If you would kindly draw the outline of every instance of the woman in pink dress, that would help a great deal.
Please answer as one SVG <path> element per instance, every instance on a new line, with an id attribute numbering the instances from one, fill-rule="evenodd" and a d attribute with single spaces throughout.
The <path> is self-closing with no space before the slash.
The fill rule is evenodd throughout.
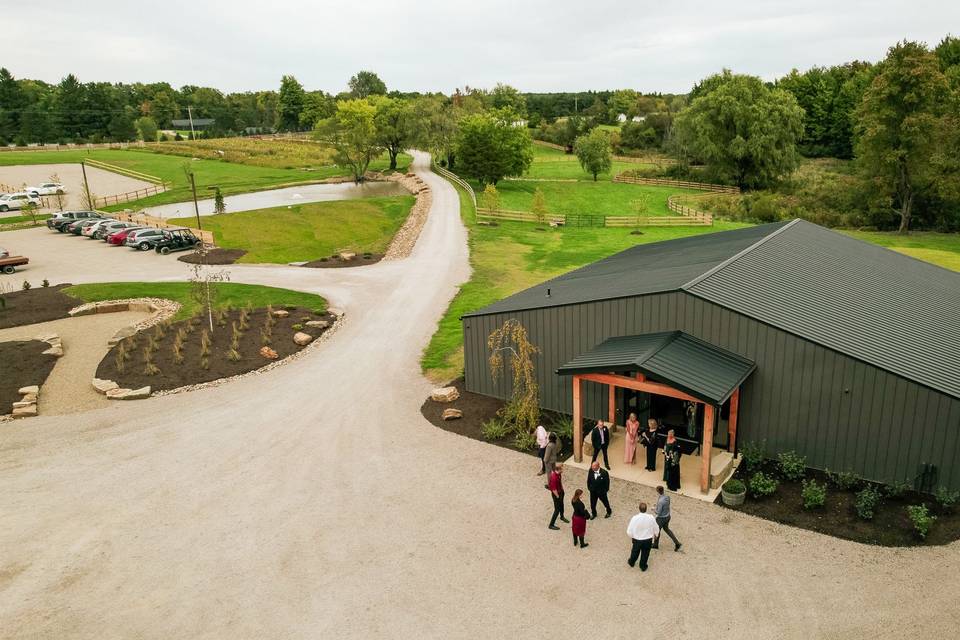
<path id="1" fill-rule="evenodd" d="M 640 426 L 639 422 L 635 413 L 630 413 L 625 425 L 626 434 L 625 451 L 625 464 L 634 464 L 638 434 Z"/>

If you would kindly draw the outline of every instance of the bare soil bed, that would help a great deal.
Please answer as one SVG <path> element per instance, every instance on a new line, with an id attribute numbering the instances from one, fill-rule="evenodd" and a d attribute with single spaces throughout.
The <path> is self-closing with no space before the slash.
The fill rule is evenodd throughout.
<path id="1" fill-rule="evenodd" d="M 18 291 L 5 294 L 6 305 L 5 309 L 0 309 L 0 329 L 38 323 L 67 317 L 68 311 L 83 302 L 64 293 L 60 290 L 71 285 L 65 284 L 49 287 L 35 287 L 26 291 Z"/>
<path id="2" fill-rule="evenodd" d="M 370 253 L 364 253 L 349 261 L 341 259 L 339 255 L 331 256 L 308 262 L 301 266 L 311 268 L 341 268 L 362 266 L 376 263 L 383 259 L 384 254 Z"/>
<path id="3" fill-rule="evenodd" d="M 152 391 L 166 390 L 212 381 L 249 372 L 296 353 L 304 348 L 292 340 L 297 331 L 318 338 L 333 325 L 335 317 L 326 313 L 318 314 L 308 309 L 290 306 L 281 308 L 288 313 L 288 317 L 273 317 L 265 307 L 249 311 L 246 329 L 242 329 L 241 310 L 226 310 L 214 316 L 214 331 L 210 332 L 207 318 L 199 316 L 146 330 L 122 341 L 112 348 L 97 367 L 97 378 L 115 380 L 121 387 L 134 389 L 150 385 Z M 276 352 L 277 358 L 268 358 L 259 353 L 265 345 Z M 228 355 L 234 340 L 235 326 L 237 334 L 235 348 L 239 358 L 231 359 Z M 182 360 L 178 362 L 174 347 L 179 333 L 182 344 L 180 351 Z M 263 337 L 268 317 L 272 318 L 268 345 Z M 308 321 L 326 321 L 327 327 L 306 327 Z M 209 337 L 208 356 L 202 356 L 204 335 Z M 151 371 L 146 362 L 146 350 L 151 350 L 150 360 L 155 368 Z M 121 369 L 119 352 L 128 353 Z"/>
<path id="4" fill-rule="evenodd" d="M 12 403 L 20 401 L 22 396 L 17 392 L 21 387 L 44 384 L 57 360 L 57 356 L 41 354 L 51 346 L 37 339 L 28 341 L 20 341 L 0 342 L 0 363 L 3 363 L 3 372 L 0 376 L 0 415 L 10 414 L 12 410 Z"/>
<path id="5" fill-rule="evenodd" d="M 909 491 L 898 497 L 885 497 L 876 511 L 873 520 L 864 520 L 858 517 L 854 507 L 857 490 L 842 490 L 833 486 L 824 473 L 810 469 L 806 475 L 820 484 L 828 483 L 826 502 L 822 508 L 807 510 L 802 507 L 801 483 L 780 480 L 777 491 L 770 496 L 756 499 L 748 496 L 744 504 L 738 507 L 728 507 L 718 498 L 718 505 L 784 524 L 866 544 L 885 546 L 943 545 L 960 539 L 960 512 L 957 508 L 947 511 L 941 510 L 931 496 Z M 916 534 L 906 511 L 908 505 L 926 504 L 937 518 L 925 540 L 921 540 Z M 775 474 L 774 464 L 770 464 L 765 472 Z M 746 477 L 737 476 L 746 483 Z"/>
<path id="6" fill-rule="evenodd" d="M 179 261 L 191 264 L 200 264 L 203 262 L 210 265 L 226 265 L 234 263 L 248 252 L 242 249 L 230 249 L 216 248 L 207 251 L 205 261 L 201 261 L 201 256 L 196 252 L 192 252 L 178 257 Z"/>

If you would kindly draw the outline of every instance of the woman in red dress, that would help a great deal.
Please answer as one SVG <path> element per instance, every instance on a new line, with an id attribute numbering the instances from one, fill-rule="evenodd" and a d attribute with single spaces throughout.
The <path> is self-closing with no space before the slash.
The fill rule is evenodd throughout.
<path id="1" fill-rule="evenodd" d="M 586 522 L 591 517 L 581 498 L 583 491 L 582 489 L 577 489 L 574 494 L 572 501 L 573 514 L 572 521 L 572 530 L 574 547 L 579 544 L 580 549 L 588 546 L 584 539 L 586 528 Z"/>

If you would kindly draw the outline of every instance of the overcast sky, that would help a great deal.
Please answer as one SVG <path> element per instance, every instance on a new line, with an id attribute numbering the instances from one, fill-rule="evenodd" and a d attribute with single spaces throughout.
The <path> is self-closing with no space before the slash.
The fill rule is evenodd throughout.
<path id="1" fill-rule="evenodd" d="M 233 92 L 277 88 L 282 74 L 294 74 L 308 90 L 344 91 L 348 78 L 359 69 L 374 69 L 391 89 L 448 92 L 459 86 L 491 87 L 499 80 L 527 91 L 633 88 L 645 91 L 686 92 L 697 80 L 724 67 L 772 79 L 796 68 L 882 58 L 887 47 L 903 38 L 936 44 L 951 27 L 960 32 L 960 1 L 735 0 L 731 2 L 567 0 L 274 0 L 270 2 L 246 0 L 169 0 L 147 3 L 124 0 L 0 0 L 6 37 L 0 60 L 15 76 L 55 82 L 71 71 L 83 81 L 142 82 L 169 81 L 175 88 L 189 83 Z"/>

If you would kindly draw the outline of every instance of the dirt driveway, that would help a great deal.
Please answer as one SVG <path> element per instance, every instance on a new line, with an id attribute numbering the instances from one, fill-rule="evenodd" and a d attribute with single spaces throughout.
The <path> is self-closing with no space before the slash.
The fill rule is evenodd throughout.
<path id="1" fill-rule="evenodd" d="M 888 638 L 947 637 L 959 626 L 960 546 L 890 551 L 827 538 L 680 498 L 674 502 L 674 525 L 685 546 L 681 553 L 658 550 L 647 573 L 627 567 L 626 523 L 638 499 L 652 499 L 651 491 L 615 482 L 612 497 L 615 517 L 588 524 L 589 549 L 574 549 L 568 530 L 547 531 L 550 503 L 534 458 L 440 431 L 423 420 L 418 409 L 429 388 L 419 372 L 418 356 L 459 284 L 467 277 L 466 235 L 459 218 L 457 194 L 417 156 L 416 167 L 434 190 L 432 213 L 411 258 L 350 271 L 234 266 L 232 280 L 285 286 L 328 294 L 348 311 L 344 327 L 312 355 L 266 373 L 213 389 L 119 405 L 74 416 L 42 417 L 3 426 L 0 444 L 0 636 L 8 638 L 540 638 L 546 636 L 624 638 Z M 584 482 L 576 474 L 565 481 L 570 493 Z"/>
<path id="2" fill-rule="evenodd" d="M 37 186 L 43 182 L 53 181 L 53 175 L 59 176 L 59 182 L 65 185 L 64 210 L 83 208 L 83 196 L 84 188 L 81 164 L 76 163 L 63 164 L 19 165 L 0 167 L 0 184 L 5 184 L 18 189 L 28 186 Z M 111 195 L 116 195 L 152 186 L 152 183 L 134 179 L 108 171 L 88 166 L 86 170 L 90 191 L 93 196 L 101 197 Z M 53 211 L 58 209 L 55 197 L 49 197 Z M 6 215 L 20 215 L 17 211 Z"/>

